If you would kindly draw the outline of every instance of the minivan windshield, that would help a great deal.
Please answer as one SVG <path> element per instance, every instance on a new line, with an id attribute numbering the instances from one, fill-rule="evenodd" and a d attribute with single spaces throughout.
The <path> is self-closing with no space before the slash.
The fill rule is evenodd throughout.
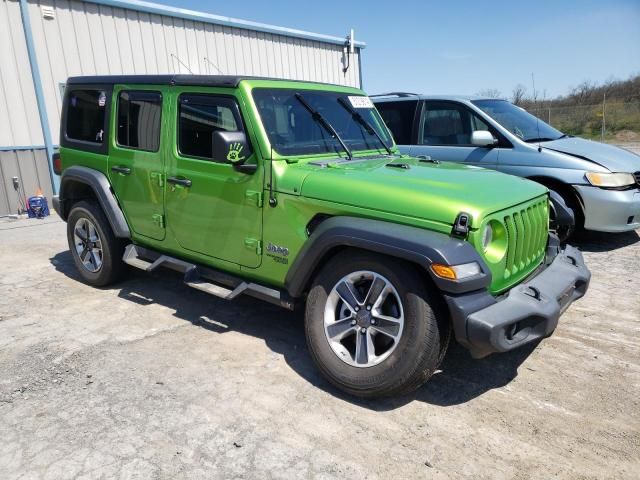
<path id="1" fill-rule="evenodd" d="M 298 89 L 285 89 L 255 88 L 253 92 L 253 97 L 269 140 L 273 148 L 278 154 L 289 156 L 328 153 L 344 154 L 344 150 L 339 140 L 333 137 L 330 132 L 312 112 L 316 112 L 327 121 L 351 152 L 367 150 L 384 150 L 393 145 L 391 136 L 382 119 L 368 97 L 335 92 Z M 362 120 L 370 126 L 371 130 L 354 116 L 354 111 L 360 114 Z M 304 102 L 312 109 L 305 108 Z M 386 144 L 382 146 L 380 139 Z"/>
<path id="2" fill-rule="evenodd" d="M 564 134 L 521 108 L 505 100 L 475 100 L 471 102 L 505 128 L 526 142 L 538 142 L 554 140 L 564 137 Z"/>

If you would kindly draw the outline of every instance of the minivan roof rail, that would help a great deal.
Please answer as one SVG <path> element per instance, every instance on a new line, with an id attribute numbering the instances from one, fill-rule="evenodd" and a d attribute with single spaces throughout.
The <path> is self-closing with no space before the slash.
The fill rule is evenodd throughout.
<path id="1" fill-rule="evenodd" d="M 387 93 L 384 93 L 372 95 L 368 95 L 371 97 L 380 97 L 393 96 L 402 97 L 417 96 L 419 95 L 415 93 L 405 92 L 391 92 Z"/>

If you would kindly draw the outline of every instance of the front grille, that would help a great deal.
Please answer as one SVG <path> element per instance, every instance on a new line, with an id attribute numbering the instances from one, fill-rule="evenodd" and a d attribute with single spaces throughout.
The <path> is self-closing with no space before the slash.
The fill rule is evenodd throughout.
<path id="1" fill-rule="evenodd" d="M 548 200 L 544 197 L 542 200 L 538 199 L 526 205 L 508 212 L 503 219 L 507 232 L 507 241 L 506 262 L 504 274 L 505 279 L 512 277 L 520 272 L 531 270 L 531 266 L 537 266 L 545 252 L 548 234 Z"/>
<path id="2" fill-rule="evenodd" d="M 639 185 L 640 187 L 640 171 L 633 173 L 636 182 L 638 186 Z"/>

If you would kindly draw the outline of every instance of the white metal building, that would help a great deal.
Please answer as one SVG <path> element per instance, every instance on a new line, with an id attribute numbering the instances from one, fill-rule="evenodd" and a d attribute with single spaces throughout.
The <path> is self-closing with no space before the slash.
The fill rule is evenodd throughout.
<path id="1" fill-rule="evenodd" d="M 79 1 L 57 0 L 0 0 L 0 214 L 17 213 L 19 193 L 14 190 L 13 176 L 18 178 L 26 196 L 32 196 L 39 187 L 50 198 L 59 180 L 51 173 L 49 159 L 58 144 L 60 111 L 66 77 L 77 75 L 185 73 L 202 74 L 236 74 L 298 79 L 361 87 L 360 56 L 364 43 L 349 41 L 353 34 L 341 38 L 203 13 L 136 0 L 95 0 Z"/>

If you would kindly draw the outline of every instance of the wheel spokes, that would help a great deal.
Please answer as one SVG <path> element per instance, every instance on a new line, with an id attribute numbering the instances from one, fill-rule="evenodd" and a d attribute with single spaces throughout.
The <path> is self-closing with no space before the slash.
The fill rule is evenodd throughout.
<path id="1" fill-rule="evenodd" d="M 345 337 L 350 332 L 355 330 L 355 328 L 352 324 L 352 320 L 351 316 L 347 317 L 347 318 L 339 320 L 332 324 L 326 327 L 327 335 L 333 340 L 339 340 Z"/>
<path id="2" fill-rule="evenodd" d="M 355 312 L 359 307 L 360 303 L 358 300 L 358 294 L 355 292 L 351 283 L 343 280 L 336 288 L 338 294 L 352 312 Z"/>
<path id="3" fill-rule="evenodd" d="M 77 226 L 76 227 L 74 231 L 75 235 L 82 241 L 86 241 L 88 237 L 87 234 L 87 233 L 84 228 Z"/>
<path id="4" fill-rule="evenodd" d="M 388 358 L 397 346 L 403 333 L 404 319 L 402 300 L 393 284 L 383 276 L 373 271 L 359 270 L 345 276 L 337 282 L 329 293 L 325 310 L 324 329 L 327 340 L 332 350 L 341 360 L 350 365 L 363 368 L 376 365 Z"/>
<path id="5" fill-rule="evenodd" d="M 101 261 L 98 254 L 93 250 L 91 250 L 90 253 L 90 261 L 94 268 L 97 269 L 101 266 Z"/>
<path id="6" fill-rule="evenodd" d="M 386 288 L 388 283 L 380 277 L 376 276 L 370 287 L 365 300 L 363 304 L 370 305 L 376 305 L 378 302 L 380 297 Z"/>
<path id="7" fill-rule="evenodd" d="M 365 365 L 369 362 L 369 358 L 370 352 L 373 352 L 373 347 L 369 332 L 365 331 L 364 333 L 360 332 L 357 333 L 355 355 L 355 362 L 361 365 Z"/>
<path id="8" fill-rule="evenodd" d="M 398 336 L 400 332 L 400 319 L 398 319 L 388 316 L 374 313 L 373 317 L 376 321 L 375 325 L 372 325 L 371 328 L 378 332 L 388 336 L 395 340 Z"/>

